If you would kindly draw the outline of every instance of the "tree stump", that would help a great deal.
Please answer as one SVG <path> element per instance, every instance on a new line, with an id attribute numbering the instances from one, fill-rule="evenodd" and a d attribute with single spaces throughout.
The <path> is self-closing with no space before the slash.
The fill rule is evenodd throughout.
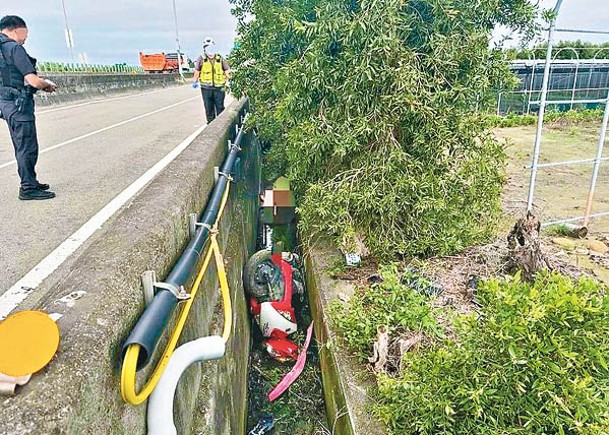
<path id="1" fill-rule="evenodd" d="M 538 219 L 528 211 L 526 217 L 519 219 L 514 226 L 507 238 L 508 242 L 508 256 L 506 260 L 506 271 L 509 273 L 514 273 L 520 270 L 522 278 L 528 281 L 532 281 L 537 272 L 541 270 L 553 270 L 552 265 L 541 249 L 541 243 L 539 237 L 541 225 Z"/>

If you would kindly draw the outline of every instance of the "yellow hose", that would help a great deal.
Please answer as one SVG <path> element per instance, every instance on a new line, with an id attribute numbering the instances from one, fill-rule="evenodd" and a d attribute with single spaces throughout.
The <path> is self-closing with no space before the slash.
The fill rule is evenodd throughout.
<path id="1" fill-rule="evenodd" d="M 151 376 L 139 393 L 136 392 L 136 374 L 137 362 L 141 345 L 133 344 L 128 347 L 125 355 L 121 372 L 121 395 L 126 402 L 136 406 L 143 403 L 150 395 L 158 383 L 175 349 L 187 319 L 196 294 L 207 270 L 213 253 L 222 294 L 224 311 L 224 324 L 223 339 L 228 342 L 232 325 L 232 311 L 229 287 L 222 255 L 217 239 L 218 232 L 217 227 L 222 216 L 227 202 L 230 189 L 230 179 L 224 191 L 217 218 L 210 232 L 210 236 L 205 257 L 191 290 L 189 299 L 182 305 L 176 325 L 173 330 L 167 345 Z"/>
<path id="2" fill-rule="evenodd" d="M 224 321 L 223 334 L 222 336 L 225 342 L 228 342 L 231 333 L 232 321 L 232 310 L 229 286 L 220 248 L 215 237 L 213 237 L 211 241 L 214 254 L 221 291 L 223 301 Z"/>

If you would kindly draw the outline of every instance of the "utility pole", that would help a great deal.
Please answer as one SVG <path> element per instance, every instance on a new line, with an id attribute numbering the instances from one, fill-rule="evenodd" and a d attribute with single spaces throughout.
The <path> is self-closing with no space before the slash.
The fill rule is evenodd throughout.
<path id="1" fill-rule="evenodd" d="M 179 39 L 178 24 L 177 13 L 176 2 L 177 1 L 173 0 L 173 8 L 175 25 L 176 39 L 176 43 L 178 59 L 178 68 L 180 76 L 184 79 L 182 68 L 182 60 L 181 49 Z"/>
<path id="2" fill-rule="evenodd" d="M 68 48 L 70 52 L 71 59 L 73 65 L 75 62 L 73 49 L 74 47 L 74 42 L 72 32 L 70 28 L 69 28 L 67 15 L 65 7 L 64 0 L 61 0 L 61 4 L 63 12 L 65 23 L 66 28 L 65 29 L 65 33 L 66 43 Z"/>

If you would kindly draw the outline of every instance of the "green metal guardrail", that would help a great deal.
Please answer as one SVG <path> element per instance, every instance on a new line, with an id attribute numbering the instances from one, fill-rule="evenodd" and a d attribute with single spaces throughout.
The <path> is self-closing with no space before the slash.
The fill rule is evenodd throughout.
<path id="1" fill-rule="evenodd" d="M 119 64 L 113 65 L 102 65 L 80 64 L 49 62 L 43 62 L 38 64 L 38 70 L 41 72 L 66 73 L 79 73 L 102 74 L 106 73 L 111 74 L 115 74 L 120 73 L 127 74 L 144 73 L 143 67 L 137 66 L 131 66 Z"/>

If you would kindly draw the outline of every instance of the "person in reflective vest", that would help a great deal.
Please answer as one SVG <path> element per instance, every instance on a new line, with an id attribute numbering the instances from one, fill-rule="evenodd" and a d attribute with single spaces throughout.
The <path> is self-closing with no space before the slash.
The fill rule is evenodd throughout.
<path id="1" fill-rule="evenodd" d="M 227 82 L 230 78 L 230 69 L 227 62 L 222 56 L 216 53 L 214 48 L 215 42 L 210 38 L 206 38 L 203 45 L 204 53 L 197 58 L 195 62 L 194 82 L 193 87 L 200 86 L 208 124 L 214 120 L 224 109 L 225 89 Z"/>
<path id="2" fill-rule="evenodd" d="M 52 92 L 56 90 L 56 85 L 50 81 L 39 77 L 36 70 L 36 59 L 29 56 L 23 47 L 28 35 L 28 29 L 24 20 L 17 16 L 4 16 L 0 21 L 0 117 L 7 122 L 15 153 L 18 173 L 21 180 L 18 199 L 25 200 L 41 200 L 53 198 L 55 194 L 49 190 L 49 185 L 38 181 L 35 169 L 39 152 L 35 120 L 34 94 L 38 90 Z"/>

